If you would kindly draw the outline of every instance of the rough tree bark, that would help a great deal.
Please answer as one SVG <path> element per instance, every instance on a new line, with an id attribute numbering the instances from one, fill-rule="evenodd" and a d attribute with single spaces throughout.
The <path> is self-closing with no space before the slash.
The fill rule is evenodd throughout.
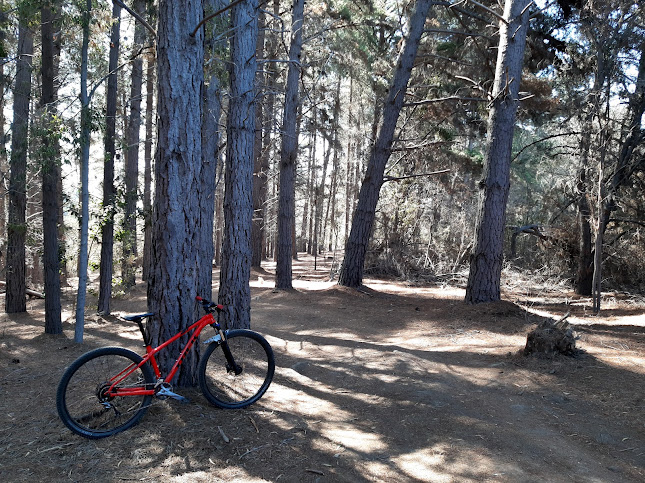
<path id="1" fill-rule="evenodd" d="M 31 93 L 31 80 L 33 45 L 33 34 L 28 25 L 28 19 L 21 18 L 19 27 L 18 48 L 18 56 L 14 91 L 12 136 L 11 145 L 9 194 L 9 211 L 7 231 L 6 287 L 5 309 L 7 313 L 26 312 L 25 250 L 27 227 L 25 218 L 26 208 L 26 183 L 29 117 Z"/>
<path id="2" fill-rule="evenodd" d="M 204 222 L 202 199 L 210 193 L 214 180 L 206 178 L 202 163 L 202 139 L 201 134 L 203 69 L 204 49 L 202 28 L 192 38 L 190 34 L 202 19 L 204 3 L 200 0 L 186 0 L 182 2 L 161 0 L 158 9 L 157 45 L 158 125 L 157 147 L 155 163 L 155 197 L 153 211 L 152 259 L 148 289 L 148 309 L 156 314 L 149 319 L 148 326 L 153 344 L 158 344 L 193 323 L 200 316 L 195 296 L 210 293 L 210 287 L 202 286 L 211 271 L 211 260 L 203 257 L 207 249 L 202 244 L 213 229 Z M 197 347 L 193 347 L 178 372 L 177 386 L 187 386 L 196 384 Z M 163 352 L 158 360 L 163 372 L 168 371 L 174 362 L 180 346 L 188 340 L 185 335 Z"/>
<path id="3" fill-rule="evenodd" d="M 120 24 L 121 8 L 116 1 L 113 5 L 112 16 L 113 21 L 110 40 L 109 62 L 108 66 L 109 72 L 107 83 L 106 120 L 104 143 L 103 190 L 103 217 L 101 229 L 101 241 L 100 278 L 98 305 L 98 312 L 104 314 L 110 314 L 110 305 L 112 289 L 114 226 L 114 200 L 115 196 L 114 177 L 115 137 L 117 109 L 117 93 L 118 75 L 117 70 L 119 58 L 120 36 Z"/>
<path id="4" fill-rule="evenodd" d="M 384 104 L 382 119 L 378 129 L 378 135 L 372 149 L 366 173 L 361 187 L 358 203 L 354 213 L 351 229 L 345 248 L 345 256 L 342 264 L 338 283 L 343 286 L 358 287 L 362 284 L 364 262 L 374 221 L 376 208 L 383 180 L 384 170 L 391 153 L 395 128 L 403 103 L 420 41 L 424 31 L 425 22 L 432 0 L 418 0 L 409 22 L 409 31 L 397 63 L 393 79 Z"/>
<path id="5" fill-rule="evenodd" d="M 470 259 L 470 270 L 465 300 L 470 303 L 490 302 L 501 300 L 500 283 L 503 260 L 503 248 L 506 208 L 510 183 L 510 162 L 516 113 L 519 102 L 518 97 L 529 18 L 529 11 L 530 0 L 506 0 L 504 12 L 505 21 L 500 21 L 500 35 L 492 105 L 489 116 L 487 149 L 484 164 L 484 171 L 480 185 L 482 192 L 479 205 L 473 250 Z"/>
<path id="6" fill-rule="evenodd" d="M 60 167 L 58 140 L 55 130 L 56 102 L 55 65 L 55 56 L 54 29 L 55 13 L 50 4 L 46 4 L 41 7 L 41 38 L 42 42 L 41 93 L 41 105 L 43 113 L 44 133 L 42 139 L 42 156 L 41 160 L 42 182 L 43 234 L 43 255 L 45 306 L 45 333 L 52 334 L 62 334 L 60 287 L 60 277 L 58 231 L 58 224 L 60 208 L 58 204 L 58 182 Z"/>
<path id="7" fill-rule="evenodd" d="M 134 41 L 132 53 L 134 60 L 132 64 L 130 97 L 129 101 L 130 107 L 130 113 L 127 125 L 126 142 L 127 146 L 125 164 L 125 201 L 123 249 L 121 268 L 123 282 L 125 287 L 133 287 L 136 282 L 136 258 L 138 254 L 136 233 L 137 221 L 136 211 L 138 198 L 139 154 L 139 148 L 141 121 L 141 101 L 143 78 L 143 57 L 139 55 L 146 39 L 146 33 L 144 25 L 140 22 L 135 22 Z M 145 13 L 145 0 L 134 0 L 134 11 L 143 17 Z"/>
<path id="8" fill-rule="evenodd" d="M 234 6 L 231 10 L 231 17 L 234 34 L 231 39 L 231 65 L 230 69 L 231 87 L 227 131 L 227 144 L 225 178 L 224 213 L 224 229 L 222 247 L 222 259 L 218 300 L 228 308 L 222 315 L 222 322 L 228 327 L 242 328 L 250 326 L 250 295 L 251 245 L 253 169 L 253 154 L 255 123 L 255 89 L 254 82 L 257 64 L 255 55 L 258 31 L 257 18 L 258 0 L 249 0 Z"/>
<path id="9" fill-rule="evenodd" d="M 304 0 L 294 0 L 292 14 L 292 34 L 289 55 L 289 64 L 287 78 L 283 120 L 280 165 L 280 178 L 276 270 L 276 278 L 275 287 L 281 289 L 292 289 L 292 282 L 293 229 L 295 220 L 295 171 L 298 145 L 297 126 L 297 116 L 299 100 L 298 85 L 300 74 L 300 59 L 302 47 L 302 31 L 304 15 Z"/>

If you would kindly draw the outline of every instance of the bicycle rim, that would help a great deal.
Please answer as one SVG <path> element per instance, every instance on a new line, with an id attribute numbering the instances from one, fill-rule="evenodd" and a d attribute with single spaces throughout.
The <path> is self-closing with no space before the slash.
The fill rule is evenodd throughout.
<path id="1" fill-rule="evenodd" d="M 109 436 L 129 428 L 140 420 L 152 400 L 152 396 L 133 396 L 110 398 L 103 394 L 110 385 L 110 379 L 132 365 L 138 364 L 142 359 L 139 355 L 126 349 L 113 347 L 98 349 L 82 356 L 69 367 L 62 378 L 57 391 L 57 407 L 59 415 L 66 426 L 79 435 L 93 439 Z M 145 365 L 136 370 L 125 379 L 119 383 L 117 387 L 139 387 L 154 383 L 154 376 L 150 367 Z"/>
<path id="2" fill-rule="evenodd" d="M 228 345 L 236 364 L 241 371 L 237 375 L 235 370 L 228 364 L 220 344 L 211 344 L 205 352 L 200 362 L 199 373 L 199 380 L 201 389 L 206 398 L 213 404 L 219 407 L 228 409 L 243 408 L 257 401 L 266 391 L 270 384 L 274 374 L 275 366 L 273 351 L 267 341 L 260 335 L 249 330 L 239 329 L 229 331 L 227 337 Z"/>

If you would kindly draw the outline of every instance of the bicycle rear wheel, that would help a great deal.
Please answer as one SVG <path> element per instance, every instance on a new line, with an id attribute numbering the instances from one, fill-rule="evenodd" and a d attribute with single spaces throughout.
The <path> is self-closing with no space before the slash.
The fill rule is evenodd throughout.
<path id="1" fill-rule="evenodd" d="M 104 393 L 111 385 L 110 380 L 130 367 L 139 364 L 142 360 L 141 356 L 125 348 L 113 347 L 105 347 L 88 352 L 72 363 L 63 375 L 59 384 L 56 398 L 58 414 L 65 425 L 75 433 L 91 439 L 103 438 L 117 433 L 133 426 L 141 419 L 151 402 L 152 396 L 109 397 Z M 146 363 L 119 383 L 117 387 L 152 387 L 155 381 L 154 372 Z"/>
<path id="2" fill-rule="evenodd" d="M 228 409 L 244 408 L 257 401 L 267 390 L 272 380 L 275 369 L 274 354 L 268 342 L 259 334 L 250 330 L 242 329 L 237 329 L 226 332 L 226 340 L 235 364 L 237 368 L 231 367 L 225 356 L 222 343 L 211 343 L 202 356 L 199 364 L 198 375 L 200 387 L 204 395 L 210 403 L 221 408 Z"/>

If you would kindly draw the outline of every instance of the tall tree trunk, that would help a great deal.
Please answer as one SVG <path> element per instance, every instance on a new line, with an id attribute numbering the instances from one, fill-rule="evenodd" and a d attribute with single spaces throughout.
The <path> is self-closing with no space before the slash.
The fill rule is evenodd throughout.
<path id="1" fill-rule="evenodd" d="M 185 329 L 200 316 L 195 296 L 210 293 L 210 287 L 203 285 L 208 276 L 203 273 L 212 271 L 210 261 L 203 256 L 208 248 L 201 245 L 205 238 L 204 233 L 212 233 L 212 226 L 205 226 L 202 199 L 210 194 L 214 181 L 206 178 L 202 156 L 201 122 L 204 48 L 203 43 L 203 30 L 199 30 L 193 38 L 189 34 L 202 19 L 203 5 L 202 0 L 188 0 L 181 2 L 162 0 L 159 4 L 159 17 L 157 30 L 158 134 L 155 168 L 155 198 L 153 212 L 153 256 L 147 293 L 149 310 L 155 313 L 148 324 L 153 344 L 159 344 L 177 332 Z M 193 347 L 181 366 L 177 380 L 178 386 L 190 386 L 196 384 L 196 371 L 198 358 L 197 347 Z M 158 360 L 163 373 L 170 369 L 180 348 L 188 339 L 184 336 L 170 346 Z"/>
<path id="2" fill-rule="evenodd" d="M 58 142 L 55 132 L 56 102 L 54 25 L 55 16 L 51 6 L 46 5 L 41 8 L 42 65 L 41 70 L 42 81 L 41 104 L 43 110 L 44 134 L 42 140 L 42 150 L 41 169 L 42 173 L 43 253 L 45 305 L 45 333 L 52 334 L 62 334 L 60 290 L 60 279 L 58 229 L 59 211 L 57 190 L 60 166 Z"/>
<path id="3" fill-rule="evenodd" d="M 264 95 L 258 95 L 255 111 L 256 121 L 254 148 L 253 194 L 252 245 L 252 258 L 251 267 L 260 268 L 263 256 L 264 234 L 264 207 L 266 200 L 266 193 L 268 178 L 268 157 L 264 156 L 265 139 L 268 135 L 264 135 Z M 265 15 L 261 10 L 259 14 L 258 37 L 256 56 L 258 60 L 264 58 L 265 46 Z M 260 73 L 258 81 L 261 86 L 265 83 L 266 76 Z"/>
<path id="4" fill-rule="evenodd" d="M 339 77 L 336 91 L 334 105 L 333 113 L 332 132 L 330 136 L 330 148 L 333 152 L 331 173 L 330 180 L 330 193 L 326 209 L 323 232 L 323 246 L 328 232 L 329 234 L 328 250 L 331 251 L 332 247 L 335 229 L 335 202 L 337 179 L 337 174 L 339 158 L 339 145 L 340 101 L 340 94 L 341 80 Z M 331 225 L 329 232 L 328 229 L 328 225 Z M 331 212 L 331 221 L 330 218 L 330 210 Z"/>
<path id="5" fill-rule="evenodd" d="M 407 87 L 420 41 L 424 31 L 425 22 L 432 0 L 418 0 L 409 23 L 409 32 L 397 63 L 392 83 L 385 101 L 382 120 L 379 127 L 378 136 L 372 150 L 364 180 L 360 191 L 358 204 L 354 213 L 350 235 L 346 243 L 345 254 L 339 277 L 339 285 L 357 288 L 362 283 L 364 262 L 375 216 L 375 212 L 383 179 L 385 167 L 391 153 L 395 128 L 404 100 Z"/>
<path id="6" fill-rule="evenodd" d="M 257 65 L 255 55 L 257 43 L 258 27 L 257 21 L 258 7 L 258 0 L 250 0 L 234 6 L 231 10 L 231 17 L 234 34 L 231 40 L 231 88 L 227 130 L 227 145 L 225 179 L 224 212 L 224 231 L 222 247 L 222 261 L 220 275 L 219 301 L 227 307 L 221 321 L 229 328 L 250 327 L 250 300 L 251 236 L 253 209 L 252 199 L 253 179 L 253 154 L 255 127 L 255 88 L 254 83 Z"/>
<path id="7" fill-rule="evenodd" d="M 598 216 L 594 254 L 592 288 L 593 312 L 596 314 L 600 312 L 601 306 L 601 295 L 603 244 L 604 235 L 610 220 L 611 213 L 618 208 L 616 198 L 621 187 L 630 180 L 633 172 L 632 163 L 634 151 L 643 138 L 641 129 L 645 107 L 645 44 L 641 44 L 641 55 L 634 93 L 630 97 L 628 116 L 628 123 L 624 140 L 621 145 L 619 154 L 605 187 L 603 174 L 604 168 L 604 161 L 608 144 L 607 135 L 603 134 L 604 141 L 601 141 L 601 156 L 598 192 L 598 205 L 600 209 Z M 607 85 L 607 103 L 610 98 L 610 86 Z M 609 108 L 609 104 L 607 104 L 607 115 Z"/>
<path id="8" fill-rule="evenodd" d="M 87 284 L 89 213 L 89 166 L 91 122 L 90 103 L 91 99 L 88 93 L 88 57 L 92 0 L 87 0 L 85 9 L 82 14 L 82 27 L 83 35 L 81 57 L 81 91 L 80 95 L 81 107 L 81 131 L 80 135 L 81 157 L 81 210 L 80 233 L 80 245 L 78 263 L 78 283 L 75 321 L 75 332 L 74 341 L 82 344 L 84 333 L 84 316 Z"/>
<path id="9" fill-rule="evenodd" d="M 6 274 L 6 288 L 5 309 L 7 313 L 26 312 L 25 247 L 27 228 L 25 217 L 26 211 L 26 176 L 27 168 L 28 136 L 31 90 L 31 80 L 33 45 L 33 34 L 28 25 L 28 19 L 21 17 L 19 26 L 18 55 L 14 92 L 13 111 L 13 120 L 10 165 L 9 204 L 9 221 L 7 229 L 8 242 L 7 249 Z"/>
<path id="10" fill-rule="evenodd" d="M 8 217 L 6 199 L 7 201 L 8 187 L 6 181 L 9 177 L 9 167 L 7 161 L 5 122 L 4 110 L 5 106 L 5 93 L 6 81 L 5 77 L 4 62 L 0 66 L 0 233 L 3 234 L 0 238 L 0 277 L 4 277 L 5 265 L 6 238 Z M 6 21 L 6 17 L 4 13 L 0 13 L 0 49 L 5 50 L 6 35 L 4 23 Z"/>
<path id="11" fill-rule="evenodd" d="M 516 113 L 519 102 L 518 96 L 522 70 L 526 36 L 528 28 L 530 0 L 505 0 L 504 18 L 509 22 L 500 22 L 500 35 L 492 105 L 489 116 L 487 148 L 483 176 L 480 186 L 482 190 L 476 228 L 474 245 L 470 260 L 470 270 L 465 299 L 469 304 L 501 300 L 500 283 L 503 260 L 503 247 L 507 200 L 510 184 L 510 164 Z"/>
<path id="12" fill-rule="evenodd" d="M 596 64 L 593 83 L 587 97 L 584 113 L 580 150 L 580 165 L 577 182 L 578 208 L 577 219 L 579 242 L 579 251 L 575 283 L 575 290 L 577 294 L 591 296 L 593 292 L 594 255 L 593 250 L 591 222 L 591 203 L 592 193 L 588 178 L 590 167 L 590 155 L 592 151 L 593 119 L 600 115 L 600 96 L 608 75 L 608 67 L 605 55 L 603 42 L 595 37 L 595 32 L 587 32 L 588 37 L 594 39 L 595 55 Z"/>
<path id="13" fill-rule="evenodd" d="M 324 246 L 325 236 L 322 225 L 323 219 L 325 184 L 327 177 L 327 171 L 332 148 L 330 140 L 327 140 L 327 149 L 324 149 L 323 163 L 321 176 L 319 184 L 315 189 L 315 213 L 313 241 L 313 253 L 316 258 L 321 251 Z M 325 146 L 325 142 L 323 142 L 323 149 Z"/>
<path id="14" fill-rule="evenodd" d="M 302 32 L 304 13 L 304 0 L 294 0 L 292 14 L 292 32 L 287 79 L 283 120 L 280 166 L 280 182 L 277 245 L 276 276 L 275 287 L 281 289 L 292 289 L 293 232 L 295 219 L 295 174 L 298 144 L 297 127 L 297 116 L 299 100 L 298 85 L 300 74 L 300 59 L 302 47 Z"/>
<path id="15" fill-rule="evenodd" d="M 308 163 L 308 169 L 309 173 L 307 195 L 309 201 L 308 222 L 308 247 L 307 252 L 310 256 L 316 254 L 314 248 L 314 237 L 315 227 L 314 229 L 316 190 L 317 183 L 316 172 L 317 149 L 318 141 L 317 116 L 318 111 L 315 104 L 312 107 L 312 124 L 315 128 L 311 134 L 311 146 Z M 311 96 L 315 100 L 315 84 L 312 88 Z"/>
<path id="16" fill-rule="evenodd" d="M 115 208 L 114 203 L 115 193 L 114 178 L 115 141 L 117 106 L 117 90 L 118 78 L 117 71 L 119 59 L 120 35 L 120 24 L 121 8 L 116 1 L 113 5 L 112 16 L 113 21 L 111 30 L 107 87 L 106 124 L 104 143 L 103 190 L 103 217 L 101 229 L 101 244 L 100 281 L 98 303 L 98 312 L 104 314 L 110 314 L 110 304 L 112 289 L 113 263 L 113 238 Z"/>
<path id="17" fill-rule="evenodd" d="M 354 143 L 352 127 L 352 123 L 354 116 L 352 107 L 354 99 L 354 83 L 353 78 L 350 74 L 350 87 L 348 109 L 348 116 L 347 123 L 348 127 L 347 144 L 346 174 L 345 187 L 345 210 L 344 233 L 344 243 L 346 243 L 349 233 L 351 214 L 351 208 L 353 204 L 353 180 L 352 176 L 353 172 L 352 165 L 354 148 L 353 150 Z"/>
<path id="18" fill-rule="evenodd" d="M 205 238 L 200 242 L 204 248 L 204 261 L 212 266 L 215 254 L 213 232 L 216 203 L 217 178 L 218 174 L 220 133 L 219 128 L 222 109 L 221 100 L 220 84 L 217 71 L 214 69 L 208 76 L 208 82 L 203 91 L 202 124 L 202 139 L 203 175 L 212 183 L 205 187 L 205 195 L 201 201 L 202 205 L 201 210 L 205 224 L 212 226 L 210 232 L 204 230 L 201 235 Z M 204 42 L 205 46 L 206 57 L 217 55 L 215 42 L 222 32 L 222 25 L 214 23 L 211 29 L 206 29 Z M 203 284 L 209 288 L 201 295 L 212 299 L 212 270 L 205 270 Z M 217 11 L 224 6 L 223 0 L 206 0 L 207 11 Z M 223 23 L 225 19 L 219 18 L 219 22 Z"/>
<path id="19" fill-rule="evenodd" d="M 127 128 L 126 141 L 127 145 L 125 165 L 125 203 L 122 266 L 122 279 L 125 287 L 133 287 L 136 282 L 137 235 L 136 216 L 138 195 L 139 157 L 139 148 L 141 121 L 141 99 L 143 79 L 143 58 L 139 53 L 145 42 L 146 36 L 145 28 L 141 22 L 136 22 L 132 55 L 135 59 L 132 64 L 130 100 L 130 114 Z M 145 16 L 145 0 L 134 0 L 134 10 L 141 16 Z"/>
<path id="20" fill-rule="evenodd" d="M 307 166 L 306 170 L 307 176 L 307 180 L 306 185 L 307 189 L 304 198 L 303 214 L 300 234 L 301 244 L 300 250 L 307 253 L 309 244 L 307 238 L 308 234 L 307 230 L 309 223 L 309 218 L 310 202 L 313 198 L 313 164 L 312 160 L 313 156 L 310 154 L 307 157 Z M 310 152 L 313 150 L 313 145 L 310 150 Z"/>
<path id="21" fill-rule="evenodd" d="M 142 280 L 147 282 L 150 271 L 152 240 L 152 166 L 153 128 L 153 118 L 154 114 L 153 105 L 154 101 L 155 59 L 154 51 L 147 54 L 146 85 L 146 134 L 144 152 L 144 178 L 143 201 L 144 231 L 144 238 Z"/>

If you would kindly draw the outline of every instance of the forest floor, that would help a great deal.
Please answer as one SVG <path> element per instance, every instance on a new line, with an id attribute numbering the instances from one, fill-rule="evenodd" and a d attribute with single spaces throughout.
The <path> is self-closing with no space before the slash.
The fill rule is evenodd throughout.
<path id="1" fill-rule="evenodd" d="M 271 268 L 252 274 L 252 326 L 269 340 L 276 354 L 276 376 L 266 395 L 249 409 L 228 412 L 211 407 L 197 390 L 176 390 L 191 399 L 190 405 L 167 400 L 155 403 L 138 426 L 110 438 L 90 441 L 73 434 L 59 421 L 55 406 L 55 389 L 66 366 L 87 350 L 106 345 L 121 345 L 140 351 L 138 328 L 113 316 L 100 318 L 88 305 L 84 345 L 73 344 L 74 289 L 66 290 L 64 313 L 65 336 L 44 336 L 44 301 L 29 300 L 27 314 L 0 315 L 0 481 L 49 481 L 280 482 L 471 481 L 512 482 L 645 482 L 645 299 L 625 294 L 607 294 L 601 316 L 591 316 L 589 299 L 580 299 L 555 283 L 531 284 L 506 281 L 503 302 L 473 306 L 463 304 L 463 289 L 370 279 L 362 291 L 344 289 L 329 281 L 330 261 L 324 259 L 315 272 L 310 257 L 295 265 L 295 291 L 274 291 Z M 520 356 L 528 332 L 545 317 L 557 319 L 567 312 L 578 336 L 578 356 L 547 358 Z M 114 298 L 114 314 L 145 312 L 145 288 L 141 283 L 131 293 Z"/>

